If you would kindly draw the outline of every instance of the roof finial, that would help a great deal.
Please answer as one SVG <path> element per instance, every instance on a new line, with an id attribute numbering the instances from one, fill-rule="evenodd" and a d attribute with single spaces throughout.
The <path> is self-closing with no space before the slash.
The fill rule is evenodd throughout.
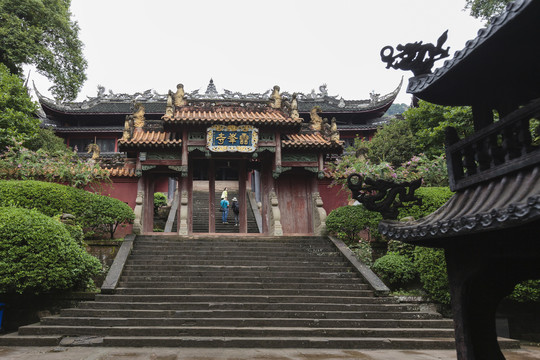
<path id="1" fill-rule="evenodd" d="M 209 83 L 207 87 L 207 89 L 205 93 L 207 95 L 217 95 L 218 93 L 218 92 L 215 86 L 212 78 L 211 78 Z"/>

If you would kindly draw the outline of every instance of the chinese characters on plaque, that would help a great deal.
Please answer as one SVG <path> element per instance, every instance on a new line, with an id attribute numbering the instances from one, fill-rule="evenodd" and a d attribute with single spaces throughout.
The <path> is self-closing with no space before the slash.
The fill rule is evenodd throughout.
<path id="1" fill-rule="evenodd" d="M 258 139 L 258 129 L 248 125 L 215 125 L 207 129 L 207 148 L 213 152 L 235 152 L 252 153 L 257 149 Z"/>

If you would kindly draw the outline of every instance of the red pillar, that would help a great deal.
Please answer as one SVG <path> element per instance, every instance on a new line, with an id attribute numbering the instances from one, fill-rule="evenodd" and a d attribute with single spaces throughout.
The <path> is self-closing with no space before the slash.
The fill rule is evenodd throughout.
<path id="1" fill-rule="evenodd" d="M 239 233 L 247 233 L 247 210 L 246 183 L 247 179 L 246 168 L 246 160 L 240 160 L 239 165 L 239 195 L 238 202 L 240 206 L 239 221 L 240 222 L 239 229 Z"/>
<path id="2" fill-rule="evenodd" d="M 215 215 L 215 163 L 214 159 L 210 159 L 208 168 L 209 190 L 209 212 L 208 216 L 209 222 L 209 226 L 208 233 L 215 233 L 215 220 L 216 222 Z"/>

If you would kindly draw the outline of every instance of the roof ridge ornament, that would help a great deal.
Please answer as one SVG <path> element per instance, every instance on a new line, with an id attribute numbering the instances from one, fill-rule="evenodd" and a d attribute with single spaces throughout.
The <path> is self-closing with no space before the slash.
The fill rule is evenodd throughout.
<path id="1" fill-rule="evenodd" d="M 270 96 L 270 106 L 274 109 L 281 109 L 282 101 L 282 99 L 280 93 L 280 87 L 277 85 L 276 84 L 273 88 L 272 94 Z"/>
<path id="2" fill-rule="evenodd" d="M 391 68 L 405 70 L 411 70 L 415 76 L 430 74 L 435 61 L 448 57 L 450 48 L 443 49 L 442 46 L 446 42 L 448 30 L 446 30 L 439 38 L 436 46 L 430 43 L 424 44 L 422 42 L 408 43 L 404 45 L 398 44 L 395 49 L 401 52 L 395 55 L 393 46 L 384 46 L 380 52 L 381 60 L 387 64 L 386 68 Z"/>
<path id="3" fill-rule="evenodd" d="M 213 79 L 211 78 L 207 87 L 207 89 L 205 93 L 205 95 L 209 96 L 218 95 L 218 92 L 215 85 L 214 84 Z"/>

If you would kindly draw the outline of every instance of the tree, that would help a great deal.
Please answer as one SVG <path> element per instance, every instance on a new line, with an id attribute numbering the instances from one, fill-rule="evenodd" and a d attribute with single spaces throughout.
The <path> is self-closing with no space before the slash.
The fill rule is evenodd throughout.
<path id="1" fill-rule="evenodd" d="M 470 9 L 470 13 L 473 17 L 488 20 L 493 16 L 496 15 L 504 10 L 505 6 L 513 0 L 466 0 L 466 4 L 465 9 Z"/>
<path id="2" fill-rule="evenodd" d="M 430 157 L 438 156 L 444 153 L 445 128 L 449 126 L 456 128 L 458 135 L 462 138 L 473 133 L 473 122 L 472 111 L 470 107 L 453 107 L 437 105 L 420 100 L 418 107 L 408 109 L 403 115 L 413 134 L 416 154 L 423 153 Z"/>
<path id="3" fill-rule="evenodd" d="M 63 139 L 55 135 L 53 130 L 49 129 L 39 128 L 36 136 L 25 142 L 24 146 L 30 150 L 36 151 L 41 149 L 50 154 L 61 153 L 65 153 L 72 152 L 70 148 L 66 145 Z"/>
<path id="4" fill-rule="evenodd" d="M 39 129 L 39 120 L 35 115 L 37 107 L 28 94 L 27 90 L 21 79 L 16 76 L 11 74 L 5 65 L 0 64 L 0 153 L 6 149 L 6 146 L 12 146 L 16 144 L 33 138 Z"/>
<path id="5" fill-rule="evenodd" d="M 386 112 L 384 115 L 385 116 L 390 116 L 394 115 L 401 114 L 409 108 L 409 106 L 403 103 L 397 104 L 393 103 L 390 107 Z"/>
<path id="6" fill-rule="evenodd" d="M 377 131 L 377 132 L 368 145 L 369 147 L 368 158 L 373 162 L 377 163 L 384 162 L 388 162 L 395 166 L 398 166 L 412 157 L 415 153 L 414 138 L 408 123 L 406 121 L 398 119 L 393 119 L 386 125 Z"/>
<path id="7" fill-rule="evenodd" d="M 78 39 L 79 28 L 76 22 L 72 21 L 69 9 L 71 0 L 0 0 L 0 62 L 6 65 L 12 74 L 21 76 L 22 66 L 26 64 L 33 64 L 39 73 L 51 80 L 54 84 L 50 89 L 53 95 L 60 100 L 72 100 L 76 97 L 86 78 L 85 72 L 87 63 L 82 54 L 83 43 Z"/>

